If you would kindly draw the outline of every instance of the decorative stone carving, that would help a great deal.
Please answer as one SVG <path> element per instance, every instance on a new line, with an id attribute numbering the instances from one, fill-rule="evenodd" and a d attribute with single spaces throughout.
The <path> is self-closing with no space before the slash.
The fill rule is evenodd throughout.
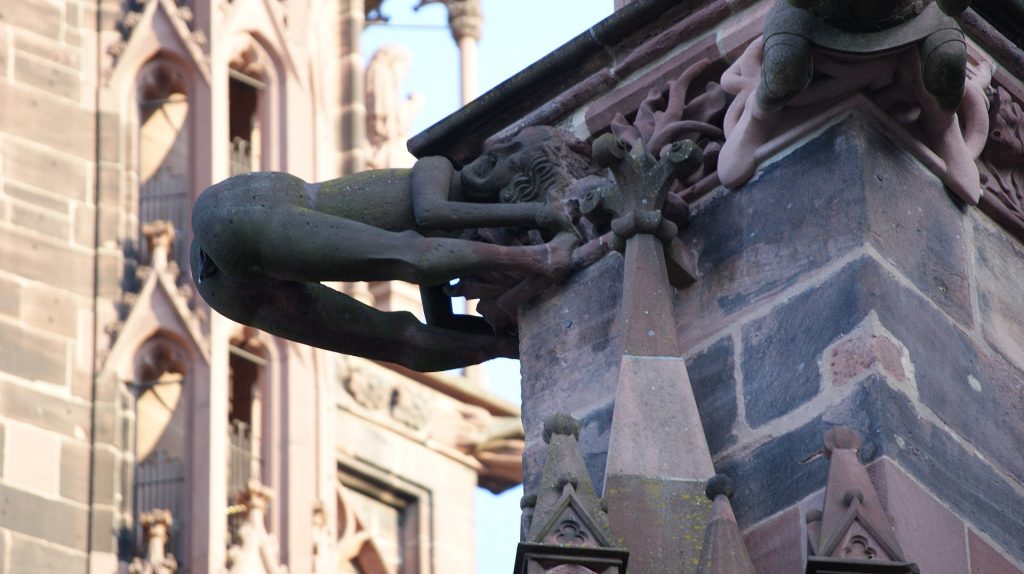
<path id="1" fill-rule="evenodd" d="M 418 9 L 426 5 L 437 3 L 441 3 L 447 6 L 449 14 L 449 26 L 453 37 L 457 43 L 464 38 L 470 38 L 478 41 L 482 35 L 483 14 L 479 0 L 420 0 L 415 9 Z"/>
<path id="2" fill-rule="evenodd" d="M 578 448 L 579 423 L 568 415 L 560 414 L 545 422 L 544 439 L 548 445 L 547 458 L 538 491 L 524 498 L 523 540 L 518 547 L 514 570 L 515 574 L 625 574 L 629 553 L 624 549 L 614 547 L 606 509 L 593 487 Z"/>
<path id="3" fill-rule="evenodd" d="M 808 512 L 807 526 L 810 548 L 807 570 L 808 574 L 871 572 L 890 572 L 894 574 L 918 574 L 917 565 L 907 562 L 888 517 L 881 505 L 880 499 L 865 469 L 859 461 L 857 453 L 861 443 L 858 435 L 851 428 L 837 427 L 825 432 L 824 451 L 831 461 L 822 512 Z"/>
<path id="4" fill-rule="evenodd" d="M 519 416 L 494 416 L 484 408 L 455 401 L 434 405 L 430 428 L 430 438 L 442 444 L 454 447 L 477 460 L 482 465 L 478 473 L 478 485 L 498 494 L 522 482 L 522 457 L 525 445 L 524 429 Z"/>
<path id="5" fill-rule="evenodd" d="M 415 91 L 405 98 L 400 96 L 400 88 L 408 73 L 412 57 L 408 50 L 397 44 L 388 44 L 380 48 L 373 56 L 367 69 L 366 78 L 367 138 L 371 149 L 366 163 L 370 169 L 401 168 L 411 167 L 416 159 L 406 150 L 406 141 L 409 136 L 414 118 L 422 110 L 424 103 L 423 97 Z"/>
<path id="6" fill-rule="evenodd" d="M 169 511 L 161 509 L 155 509 L 141 515 L 139 520 L 143 530 L 143 534 L 146 541 L 146 555 L 142 558 L 135 558 L 129 568 L 129 574 L 173 574 L 177 572 L 178 566 L 177 562 L 173 555 L 166 553 L 165 548 L 169 538 L 169 532 L 174 520 Z"/>
<path id="7" fill-rule="evenodd" d="M 717 167 L 718 155 L 725 137 L 721 126 L 728 103 L 728 95 L 717 82 L 707 82 L 699 95 L 693 96 L 695 80 L 707 71 L 712 62 L 706 59 L 690 67 L 678 78 L 668 84 L 666 89 L 652 89 L 637 111 L 634 121 L 630 123 L 622 114 L 617 114 L 611 125 L 611 131 L 633 149 L 642 144 L 657 159 L 667 152 L 672 142 L 687 140 L 695 141 L 703 152 L 702 166 L 683 181 L 680 191 L 668 196 L 666 207 L 671 218 L 675 211 L 683 212 L 687 208 L 681 201 L 684 196 L 692 199 L 700 196 L 718 186 Z"/>
<path id="8" fill-rule="evenodd" d="M 288 574 L 288 568 L 280 563 L 278 542 L 265 528 L 265 515 L 272 496 L 271 489 L 251 479 L 239 502 L 246 507 L 247 514 L 245 521 L 239 529 L 241 544 L 237 544 L 228 549 L 229 567 L 226 574 Z"/>
<path id="9" fill-rule="evenodd" d="M 376 170 L 311 185 L 282 172 L 240 175 L 207 189 L 195 203 L 192 220 L 195 234 L 191 261 L 199 292 L 213 308 L 232 319 L 296 341 L 330 350 L 398 363 L 420 371 L 444 370 L 475 364 L 491 358 L 517 356 L 517 343 L 507 324 L 493 319 L 490 326 L 478 317 L 453 316 L 448 301 L 426 304 L 427 325 L 408 313 L 377 311 L 320 282 L 399 279 L 427 286 L 445 285 L 454 278 L 466 279 L 479 293 L 499 300 L 511 281 L 521 292 L 560 281 L 573 269 L 592 261 L 573 252 L 580 240 L 572 203 L 563 200 L 578 180 L 594 173 L 583 143 L 565 132 L 551 128 L 527 128 L 508 141 L 494 145 L 458 172 L 445 157 L 419 159 L 411 170 Z M 522 229 L 522 236 L 542 242 L 509 246 L 451 237 L 460 233 L 495 228 Z"/>
<path id="10" fill-rule="evenodd" d="M 1024 229 L 1024 111 L 1020 102 L 1014 100 L 1010 93 L 1004 87 L 993 86 L 989 91 L 991 129 L 987 143 L 981 155 L 979 163 L 982 185 L 986 193 L 1002 207 L 1008 215 L 1018 221 L 1018 229 Z"/>
<path id="11" fill-rule="evenodd" d="M 967 82 L 967 49 L 963 34 L 952 18 L 969 6 L 969 1 L 857 3 L 830 0 L 814 2 L 792 0 L 777 2 L 768 15 L 763 40 L 752 43 L 740 59 L 723 75 L 722 86 L 736 97 L 725 119 L 726 142 L 719 159 L 719 177 L 727 187 L 736 188 L 749 179 L 765 154 L 762 146 L 781 133 L 854 94 L 864 93 L 940 158 L 939 174 L 952 192 L 969 204 L 977 204 L 981 193 L 975 159 L 980 151 L 988 127 L 982 91 L 992 76 L 987 64 L 978 67 L 973 82 Z"/>

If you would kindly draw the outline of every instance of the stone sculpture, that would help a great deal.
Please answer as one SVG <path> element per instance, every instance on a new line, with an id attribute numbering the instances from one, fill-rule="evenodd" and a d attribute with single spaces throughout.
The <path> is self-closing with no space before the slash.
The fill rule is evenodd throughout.
<path id="1" fill-rule="evenodd" d="M 307 183 L 283 172 L 238 175 L 210 188 L 198 198 L 193 211 L 194 242 L 190 261 L 198 291 L 215 310 L 234 320 L 292 340 L 335 351 L 398 363 L 420 371 L 446 370 L 517 354 L 517 340 L 507 332 L 496 332 L 479 317 L 457 316 L 427 308 L 428 325 L 407 312 L 381 312 L 321 283 L 325 281 L 403 280 L 426 286 L 442 286 L 457 278 L 503 274 L 559 280 L 571 270 L 579 240 L 568 205 L 561 200 L 573 183 L 593 172 L 588 146 L 562 130 L 536 126 L 490 148 L 459 172 L 442 156 L 419 159 L 411 170 L 374 170 L 320 183 Z M 505 246 L 457 238 L 465 230 L 498 227 L 529 228 L 539 244 Z M 576 266 L 586 262 L 576 255 Z"/>
<path id="2" fill-rule="evenodd" d="M 413 91 L 406 99 L 399 96 L 401 85 L 408 74 L 411 61 L 411 54 L 403 46 L 391 44 L 383 46 L 377 51 L 371 60 L 366 72 L 367 137 L 371 150 L 366 162 L 370 168 L 377 169 L 413 166 L 415 159 L 405 148 L 414 117 L 422 110 L 424 103 L 422 95 Z"/>
<path id="3" fill-rule="evenodd" d="M 726 141 L 719 160 L 719 177 L 727 187 L 736 188 L 752 176 L 758 160 L 756 150 L 768 137 L 774 115 L 785 107 L 836 101 L 859 91 L 874 92 L 889 104 L 909 93 L 917 110 L 922 139 L 945 164 L 946 182 L 954 193 L 968 203 L 977 203 L 981 193 L 974 159 L 977 155 L 965 141 L 957 115 L 964 98 L 967 75 L 967 47 L 963 33 L 953 18 L 968 8 L 970 0 L 907 0 L 885 1 L 844 0 L 778 0 L 767 16 L 763 42 L 754 42 L 745 54 L 723 77 L 722 85 L 738 98 L 726 118 Z M 976 97 L 972 97 L 966 115 L 978 116 Z M 740 79 L 751 77 L 758 67 L 755 86 Z"/>

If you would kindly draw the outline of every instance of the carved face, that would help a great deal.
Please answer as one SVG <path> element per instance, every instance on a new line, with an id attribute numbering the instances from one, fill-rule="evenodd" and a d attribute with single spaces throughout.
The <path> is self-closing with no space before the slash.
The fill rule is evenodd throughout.
<path id="1" fill-rule="evenodd" d="M 475 160 L 463 168 L 460 175 L 464 194 L 474 201 L 490 202 L 497 201 L 500 191 L 508 185 L 516 174 L 519 157 L 524 151 L 524 144 L 516 138 L 511 141 L 491 146 L 487 149 Z"/>
<path id="2" fill-rule="evenodd" d="M 475 160 L 464 167 L 460 176 L 464 194 L 472 201 L 487 202 L 512 202 L 544 200 L 546 194 L 554 188 L 592 172 L 589 146 L 564 130 L 543 126 L 535 126 L 524 129 L 509 141 L 491 145 Z"/>

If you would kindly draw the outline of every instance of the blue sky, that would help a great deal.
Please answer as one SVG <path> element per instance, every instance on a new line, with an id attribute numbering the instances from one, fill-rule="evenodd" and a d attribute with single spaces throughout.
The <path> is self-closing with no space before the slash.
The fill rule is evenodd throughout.
<path id="1" fill-rule="evenodd" d="M 485 23 L 479 47 L 478 77 L 481 94 L 536 61 L 611 13 L 614 0 L 482 0 Z M 401 43 L 413 53 L 413 60 L 405 90 L 419 92 L 426 98 L 425 107 L 414 123 L 413 133 L 418 133 L 459 108 L 458 73 L 458 52 L 447 28 L 447 11 L 442 5 L 429 5 L 417 12 L 412 11 L 418 0 L 389 0 L 384 3 L 384 12 L 391 17 L 388 25 L 370 27 L 363 37 L 364 54 L 370 55 L 380 46 L 387 43 Z M 479 574 L 498 574 L 511 571 L 519 536 L 519 500 L 523 494 L 520 487 L 497 496 L 479 489 L 476 496 L 477 570 Z M 491 391 L 518 403 L 520 398 L 518 361 L 500 360 L 487 364 Z"/>

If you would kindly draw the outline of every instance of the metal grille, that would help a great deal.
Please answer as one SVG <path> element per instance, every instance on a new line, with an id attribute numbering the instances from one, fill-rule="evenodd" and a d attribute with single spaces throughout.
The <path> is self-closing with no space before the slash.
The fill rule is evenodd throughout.
<path id="1" fill-rule="evenodd" d="M 151 255 L 146 241 L 141 231 L 141 225 L 160 220 L 170 221 L 176 230 L 172 256 L 182 270 L 187 268 L 186 251 L 184 247 L 186 219 L 186 210 L 190 208 L 187 182 L 165 175 L 157 175 L 142 185 L 140 191 L 139 222 L 140 226 L 139 239 L 141 262 L 149 261 Z"/>
<path id="2" fill-rule="evenodd" d="M 238 535 L 239 529 L 246 517 L 246 507 L 240 503 L 240 496 L 246 491 L 251 472 L 254 459 L 252 451 L 252 441 L 250 425 L 242 421 L 234 420 L 229 422 L 228 439 L 228 481 L 227 490 L 228 544 L 241 544 Z"/>
<path id="3" fill-rule="evenodd" d="M 185 503 L 185 465 L 183 460 L 173 457 L 159 450 L 135 466 L 135 491 L 136 525 L 140 524 L 137 517 L 143 513 L 155 509 L 165 509 L 171 512 L 173 522 L 167 547 L 177 560 L 179 565 L 179 573 L 187 572 L 185 561 L 185 530 L 186 526 Z M 137 525 L 137 538 L 143 545 L 141 527 Z"/>

